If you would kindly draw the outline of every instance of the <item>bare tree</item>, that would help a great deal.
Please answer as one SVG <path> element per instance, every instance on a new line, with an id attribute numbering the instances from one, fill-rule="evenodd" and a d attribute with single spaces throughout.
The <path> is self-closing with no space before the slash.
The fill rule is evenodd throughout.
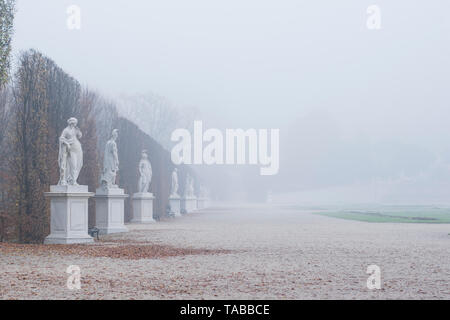
<path id="1" fill-rule="evenodd" d="M 17 228 L 17 237 L 20 242 L 41 242 L 48 226 L 48 207 L 43 197 L 43 192 L 49 184 L 49 163 L 48 118 L 47 114 L 49 103 L 45 85 L 47 72 L 45 57 L 33 51 L 25 52 L 20 58 L 19 67 L 16 76 L 17 83 L 14 89 L 15 102 L 13 119 L 15 124 L 11 135 L 12 154 L 9 163 L 12 182 L 10 186 L 10 194 L 16 204 L 9 209 L 16 222 Z"/>
<path id="2" fill-rule="evenodd" d="M 2 155 L 0 158 L 0 243 L 6 238 L 7 234 L 7 228 L 8 224 L 7 219 L 8 218 L 7 211 L 7 196 L 6 189 L 8 177 L 7 172 L 7 157 L 3 155 L 8 154 L 7 145 L 5 142 L 5 136 L 7 128 L 9 122 L 10 108 L 10 96 L 11 96 L 9 87 L 1 89 L 0 87 L 0 154 Z"/>
<path id="3" fill-rule="evenodd" d="M 174 105 L 167 99 L 161 96 L 151 93 L 143 95 L 125 96 L 124 94 L 117 99 L 117 103 L 119 114 L 137 124 L 139 128 L 158 142 L 165 148 L 169 149 L 171 145 L 170 139 L 172 131 L 178 128 L 183 128 L 190 129 L 197 114 L 196 108 L 181 108 Z"/>
<path id="4" fill-rule="evenodd" d="M 4 88 L 0 88 L 0 148 L 2 148 L 5 135 L 8 124 L 8 121 L 10 113 L 11 93 L 11 91 L 9 87 L 2 87 Z"/>

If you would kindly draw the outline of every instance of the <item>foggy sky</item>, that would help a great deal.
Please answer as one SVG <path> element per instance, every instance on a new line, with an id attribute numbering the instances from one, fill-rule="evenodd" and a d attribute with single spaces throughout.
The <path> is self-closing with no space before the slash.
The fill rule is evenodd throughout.
<path id="1" fill-rule="evenodd" d="M 126 94 L 153 92 L 164 96 L 181 106 L 195 106 L 201 110 L 203 119 L 212 125 L 249 128 L 279 128 L 285 133 L 309 117 L 317 122 L 308 125 L 320 127 L 344 141 L 362 141 L 402 143 L 424 148 L 431 154 L 447 154 L 450 162 L 449 89 L 450 62 L 449 19 L 450 4 L 447 0 L 421 1 L 366 1 L 344 0 L 339 1 L 261 0 L 167 0 L 163 1 L 141 0 L 118 1 L 96 0 L 18 0 L 13 52 L 35 48 L 47 55 L 82 83 L 111 96 Z M 79 5 L 82 11 L 82 30 L 70 31 L 66 26 L 66 8 L 72 4 Z M 381 30 L 375 31 L 366 29 L 367 6 L 378 4 L 382 10 Z M 290 138 L 282 147 L 290 149 L 284 156 L 302 157 L 302 150 L 296 150 L 296 139 Z M 321 115 L 330 126 L 323 126 Z"/>

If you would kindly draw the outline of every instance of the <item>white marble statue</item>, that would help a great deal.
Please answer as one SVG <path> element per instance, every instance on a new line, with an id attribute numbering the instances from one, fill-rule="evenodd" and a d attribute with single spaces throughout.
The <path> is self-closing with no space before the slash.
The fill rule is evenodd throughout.
<path id="1" fill-rule="evenodd" d="M 190 193 L 191 197 L 195 197 L 194 181 L 195 180 L 191 177 L 190 189 Z"/>
<path id="2" fill-rule="evenodd" d="M 71 118 L 67 121 L 68 125 L 63 131 L 59 139 L 59 153 L 58 162 L 60 170 L 60 179 L 58 185 L 78 185 L 77 180 L 83 164 L 83 153 L 80 141 L 78 140 L 83 136 L 77 125 L 79 121 L 75 118 Z"/>
<path id="3" fill-rule="evenodd" d="M 140 175 L 138 183 L 138 188 L 140 193 L 147 193 L 149 190 L 151 184 L 152 176 L 152 167 L 150 162 L 148 159 L 148 154 L 146 150 L 143 150 L 142 153 L 141 159 L 139 165 L 139 171 Z"/>
<path id="4" fill-rule="evenodd" d="M 175 197 L 179 197 L 178 192 L 179 185 L 178 182 L 178 177 L 177 168 L 175 168 L 172 173 L 172 177 L 171 192 L 171 196 Z"/>
<path id="5" fill-rule="evenodd" d="M 194 182 L 192 177 L 188 174 L 186 180 L 186 193 L 185 191 L 186 196 L 191 197 L 195 196 L 194 195 Z"/>
<path id="6" fill-rule="evenodd" d="M 116 182 L 116 177 L 119 170 L 118 150 L 116 141 L 118 137 L 118 129 L 113 129 L 111 139 L 106 143 L 104 155 L 102 176 L 101 177 L 101 183 L 102 187 L 106 189 L 112 187 L 117 187 Z"/>

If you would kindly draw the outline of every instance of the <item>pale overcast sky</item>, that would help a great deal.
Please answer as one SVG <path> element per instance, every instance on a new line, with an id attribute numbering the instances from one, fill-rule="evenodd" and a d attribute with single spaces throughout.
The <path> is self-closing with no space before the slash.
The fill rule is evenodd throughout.
<path id="1" fill-rule="evenodd" d="M 100 0 L 18 0 L 14 52 L 34 47 L 50 57 L 81 82 L 108 95 L 154 92 L 165 96 L 180 105 L 196 106 L 202 110 L 205 118 L 215 116 L 231 126 L 256 127 L 283 127 L 312 110 L 321 110 L 335 119 L 344 135 L 366 134 L 375 139 L 388 137 L 440 148 L 449 143 L 450 131 L 449 120 L 450 28 L 450 4 L 447 0 L 417 1 L 379 1 L 343 0 L 339 1 L 261 0 L 134 0 L 122 1 Z M 81 31 L 71 31 L 66 26 L 66 9 L 71 3 L 81 7 Z M 375 3 L 381 8 L 381 31 L 368 30 L 366 8 Z"/>

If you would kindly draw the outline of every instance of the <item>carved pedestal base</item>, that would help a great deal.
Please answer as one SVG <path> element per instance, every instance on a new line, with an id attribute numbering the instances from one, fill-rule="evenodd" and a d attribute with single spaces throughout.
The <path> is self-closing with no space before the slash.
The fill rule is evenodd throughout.
<path id="1" fill-rule="evenodd" d="M 206 208 L 206 198 L 198 198 L 197 201 L 197 209 L 200 209 L 198 210 Z"/>
<path id="2" fill-rule="evenodd" d="M 102 188 L 97 188 L 95 197 L 96 207 L 96 226 L 99 230 L 99 234 L 107 234 L 124 232 L 128 232 L 128 228 L 125 227 L 124 222 L 124 201 L 129 195 L 124 194 L 124 190 L 119 188 L 110 188 L 106 189 Z"/>
<path id="3" fill-rule="evenodd" d="M 179 196 L 170 196 L 169 200 L 169 204 L 171 209 L 171 212 L 177 217 L 181 216 L 181 200 Z"/>
<path id="4" fill-rule="evenodd" d="M 51 234 L 44 239 L 44 244 L 67 244 L 90 243 L 94 242 L 93 238 L 88 233 L 88 198 L 93 196 L 93 193 L 88 192 L 88 186 L 50 186 L 50 192 L 45 193 L 45 197 L 49 198 L 51 202 Z"/>
<path id="5" fill-rule="evenodd" d="M 133 223 L 143 223 L 141 224 L 150 223 L 155 223 L 155 220 L 153 218 L 153 201 L 155 198 L 152 193 L 135 193 L 132 200 L 133 202 L 133 217 L 131 221 Z"/>
<path id="6" fill-rule="evenodd" d="M 196 210 L 197 208 L 197 201 L 196 197 L 183 197 L 181 200 L 181 212 L 188 213 L 190 213 Z"/>

